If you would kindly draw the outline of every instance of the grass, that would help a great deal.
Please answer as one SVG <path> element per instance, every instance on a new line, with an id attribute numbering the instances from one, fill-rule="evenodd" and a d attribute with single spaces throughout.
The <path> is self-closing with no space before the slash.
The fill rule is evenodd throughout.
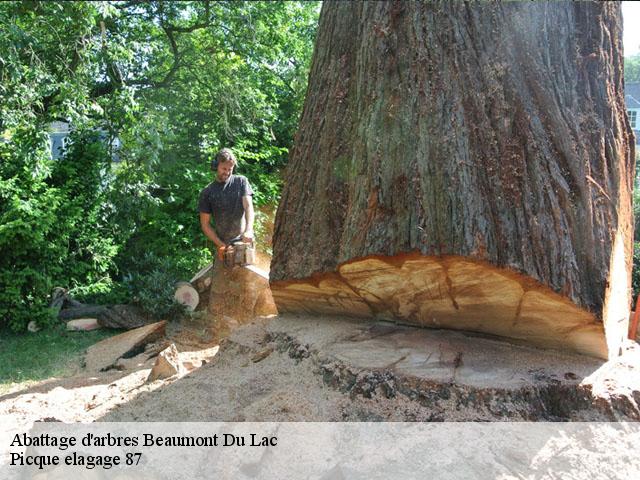
<path id="1" fill-rule="evenodd" d="M 101 329 L 89 332 L 76 332 L 66 331 L 65 326 L 61 325 L 35 333 L 21 334 L 15 334 L 0 332 L 0 395 L 15 389 L 23 384 L 27 385 L 54 377 L 62 377 L 72 373 L 81 354 L 91 345 L 118 332 L 114 330 Z"/>

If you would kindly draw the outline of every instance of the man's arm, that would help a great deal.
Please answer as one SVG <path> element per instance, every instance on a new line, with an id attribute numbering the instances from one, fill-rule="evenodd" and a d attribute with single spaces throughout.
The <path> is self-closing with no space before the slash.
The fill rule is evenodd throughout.
<path id="1" fill-rule="evenodd" d="M 254 217 L 254 211 L 252 201 L 252 195 L 246 195 L 242 197 L 242 201 L 245 214 L 246 225 L 245 226 L 245 230 L 242 236 L 242 240 L 245 242 L 249 242 L 253 240 L 254 235 L 253 231 Z"/>
<path id="2" fill-rule="evenodd" d="M 220 248 L 226 246 L 224 242 L 222 242 L 218 236 L 215 231 L 211 226 L 210 221 L 211 214 L 209 213 L 200 212 L 200 222 L 201 228 L 206 237 L 213 241 L 216 247 Z"/>

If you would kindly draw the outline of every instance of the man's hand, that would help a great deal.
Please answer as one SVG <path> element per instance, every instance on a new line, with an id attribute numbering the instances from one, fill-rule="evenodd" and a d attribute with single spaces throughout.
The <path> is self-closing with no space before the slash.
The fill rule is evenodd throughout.
<path id="1" fill-rule="evenodd" d="M 224 247 L 226 246 L 224 242 L 220 239 L 214 230 L 211 226 L 210 222 L 211 214 L 203 212 L 200 212 L 200 220 L 201 228 L 206 237 L 211 240 L 215 244 L 217 248 Z"/>

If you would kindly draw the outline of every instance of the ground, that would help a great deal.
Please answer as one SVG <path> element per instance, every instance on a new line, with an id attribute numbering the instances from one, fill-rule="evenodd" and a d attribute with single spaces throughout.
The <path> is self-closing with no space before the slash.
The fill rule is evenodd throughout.
<path id="1" fill-rule="evenodd" d="M 620 360 L 606 363 L 593 358 L 514 345 L 495 339 L 445 330 L 427 330 L 381 322 L 329 317 L 282 316 L 270 319 L 260 319 L 245 325 L 210 326 L 205 319 L 167 325 L 167 337 L 191 364 L 187 375 L 146 383 L 154 358 L 146 359 L 145 354 L 119 362 L 121 370 L 81 373 L 69 378 L 52 380 L 0 397 L 0 414 L 6 427 L 0 437 L 28 429 L 34 421 L 90 422 L 95 421 L 385 421 L 616 420 L 639 420 L 637 403 L 640 399 L 639 354 L 634 343 Z"/>

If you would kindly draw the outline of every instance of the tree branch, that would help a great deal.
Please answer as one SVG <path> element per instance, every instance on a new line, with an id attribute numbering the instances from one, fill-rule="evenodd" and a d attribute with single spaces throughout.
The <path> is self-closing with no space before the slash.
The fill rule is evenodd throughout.
<path id="1" fill-rule="evenodd" d="M 171 24 L 165 19 L 163 2 L 157 2 L 157 15 L 159 19 L 160 25 L 170 45 L 173 61 L 169 69 L 160 80 L 154 80 L 147 78 L 142 78 L 132 79 L 127 81 L 120 72 L 116 65 L 109 65 L 107 75 L 111 81 L 96 84 L 91 93 L 92 98 L 96 98 L 111 93 L 121 86 L 126 85 L 136 86 L 144 88 L 164 88 L 169 86 L 182 66 L 182 55 L 178 45 L 176 34 L 185 33 L 191 33 L 200 29 L 206 28 L 212 25 L 210 4 L 210 0 L 204 1 L 204 16 L 193 24 L 188 26 L 180 26 Z M 133 0 L 116 6 L 119 10 L 126 10 L 132 8 L 136 8 L 145 5 L 146 2 L 138 1 Z"/>
<path id="2" fill-rule="evenodd" d="M 163 4 L 159 1 L 158 10 L 161 27 L 165 33 L 169 41 L 173 57 L 173 64 L 160 81 L 140 80 L 131 80 L 127 84 L 155 88 L 163 88 L 168 86 L 171 82 L 182 65 L 181 64 L 181 53 L 178 47 L 176 38 L 174 33 L 191 33 L 197 30 L 209 27 L 211 25 L 210 6 L 210 0 L 204 1 L 205 11 L 204 20 L 197 22 L 190 26 L 182 27 L 170 24 L 165 22 Z"/>
<path id="3" fill-rule="evenodd" d="M 167 25 L 167 28 L 173 32 L 182 33 L 189 33 L 199 29 L 206 28 L 211 25 L 210 10 L 210 1 L 206 0 L 204 3 L 205 10 L 204 19 L 190 26 L 185 27 L 181 27 L 173 25 Z"/>

